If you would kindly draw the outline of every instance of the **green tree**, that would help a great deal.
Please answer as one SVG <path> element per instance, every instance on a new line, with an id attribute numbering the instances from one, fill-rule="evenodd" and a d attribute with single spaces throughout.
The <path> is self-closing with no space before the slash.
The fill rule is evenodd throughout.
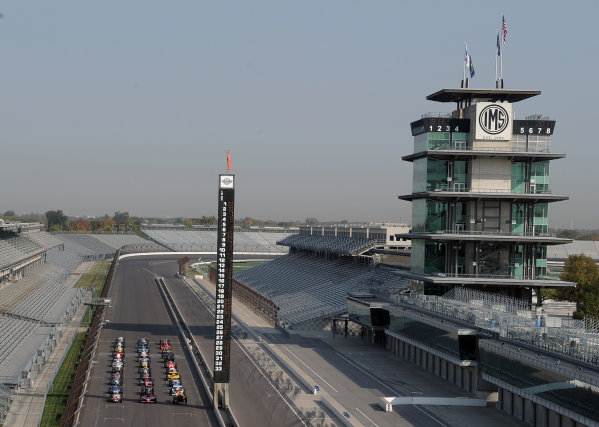
<path id="1" fill-rule="evenodd" d="M 47 226 L 48 230 L 54 231 L 58 231 L 66 229 L 67 225 L 68 217 L 64 215 L 62 210 L 56 210 L 54 211 L 48 211 L 45 213 L 47 222 Z"/>
<path id="2" fill-rule="evenodd" d="M 594 291 L 592 290 L 583 294 L 577 302 L 577 310 L 572 316 L 577 319 L 582 319 L 586 316 L 591 316 L 599 319 L 599 290 L 595 289 Z"/>
<path id="3" fill-rule="evenodd" d="M 114 215 L 113 220 L 114 220 L 116 224 L 123 225 L 128 225 L 130 217 L 128 212 L 124 212 L 116 211 Z"/>
<path id="4" fill-rule="evenodd" d="M 558 291 L 558 296 L 563 299 L 576 302 L 578 311 L 573 314 L 577 318 L 581 318 L 586 315 L 597 316 L 599 312 L 599 268 L 593 259 L 582 254 L 570 255 L 564 264 L 564 269 L 560 277 L 563 280 L 577 283 L 576 288 L 569 288 Z"/>

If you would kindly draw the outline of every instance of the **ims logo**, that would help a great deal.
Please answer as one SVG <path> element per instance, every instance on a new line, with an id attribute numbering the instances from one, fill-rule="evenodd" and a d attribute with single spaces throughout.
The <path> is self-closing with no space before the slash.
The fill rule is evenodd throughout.
<path id="1" fill-rule="evenodd" d="M 509 116 L 507 111 L 501 105 L 493 104 L 486 107 L 480 112 L 479 121 L 480 126 L 486 133 L 494 135 L 503 132 L 507 127 L 509 123 Z"/>

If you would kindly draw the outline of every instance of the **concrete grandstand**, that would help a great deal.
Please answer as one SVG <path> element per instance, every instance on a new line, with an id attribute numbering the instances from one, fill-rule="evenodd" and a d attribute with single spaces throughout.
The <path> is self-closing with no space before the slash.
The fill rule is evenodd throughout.
<path id="1" fill-rule="evenodd" d="M 161 245 L 173 251 L 204 252 L 214 252 L 216 249 L 216 230 L 188 230 L 177 227 L 161 225 L 146 226 L 141 229 L 150 239 Z M 281 232 L 274 232 L 262 230 L 254 231 L 240 231 L 235 233 L 234 248 L 234 252 L 253 252 L 279 254 L 283 254 L 287 252 L 287 248 L 276 243 L 277 241 L 289 235 L 289 233 Z"/>
<path id="2" fill-rule="evenodd" d="M 10 404 L 19 389 L 29 388 L 35 383 L 37 374 L 49 358 L 63 332 L 63 327 L 73 315 L 86 296 L 86 290 L 74 287 L 80 274 L 72 274 L 83 261 L 101 259 L 113 255 L 119 247 L 128 245 L 138 248 L 148 244 L 148 240 L 132 235 L 86 235 L 64 234 L 53 235 L 41 230 L 42 224 L 18 224 L 1 221 L 0 228 L 0 381 L 0 414 L 3 418 L 8 412 Z M 150 247 L 155 250 L 158 246 L 150 242 Z"/>

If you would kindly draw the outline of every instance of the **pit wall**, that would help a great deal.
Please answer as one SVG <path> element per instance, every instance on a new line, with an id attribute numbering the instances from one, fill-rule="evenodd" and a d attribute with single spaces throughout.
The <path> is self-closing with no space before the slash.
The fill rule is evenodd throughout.
<path id="1" fill-rule="evenodd" d="M 427 371 L 448 381 L 458 386 L 466 391 L 474 393 L 478 391 L 478 379 L 476 363 L 471 361 L 461 361 L 455 358 L 447 356 L 440 352 L 415 341 L 386 330 L 386 348 L 396 356 L 412 363 Z"/>
<path id="2" fill-rule="evenodd" d="M 423 369 L 456 385 L 466 391 L 474 393 L 481 392 L 488 394 L 493 391 L 497 391 L 497 399 L 496 408 L 507 413 L 531 426 L 540 427 L 577 427 L 588 426 L 599 427 L 599 423 L 533 395 L 528 394 L 522 390 L 482 373 L 476 362 L 459 360 L 407 337 L 385 330 L 386 338 L 386 349 L 399 358 L 406 360 Z M 496 405 L 490 399 L 488 405 Z"/>

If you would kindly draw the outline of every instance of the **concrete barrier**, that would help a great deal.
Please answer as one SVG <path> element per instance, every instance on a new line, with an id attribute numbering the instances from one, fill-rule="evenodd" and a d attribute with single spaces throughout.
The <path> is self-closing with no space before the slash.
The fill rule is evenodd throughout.
<path id="1" fill-rule="evenodd" d="M 379 407 L 380 407 L 387 412 L 392 412 L 392 405 L 425 405 L 448 406 L 464 407 L 468 406 L 473 407 L 486 407 L 487 403 L 486 399 L 459 398 L 437 397 L 419 397 L 408 396 L 404 397 L 385 397 L 379 398 L 378 403 Z"/>

